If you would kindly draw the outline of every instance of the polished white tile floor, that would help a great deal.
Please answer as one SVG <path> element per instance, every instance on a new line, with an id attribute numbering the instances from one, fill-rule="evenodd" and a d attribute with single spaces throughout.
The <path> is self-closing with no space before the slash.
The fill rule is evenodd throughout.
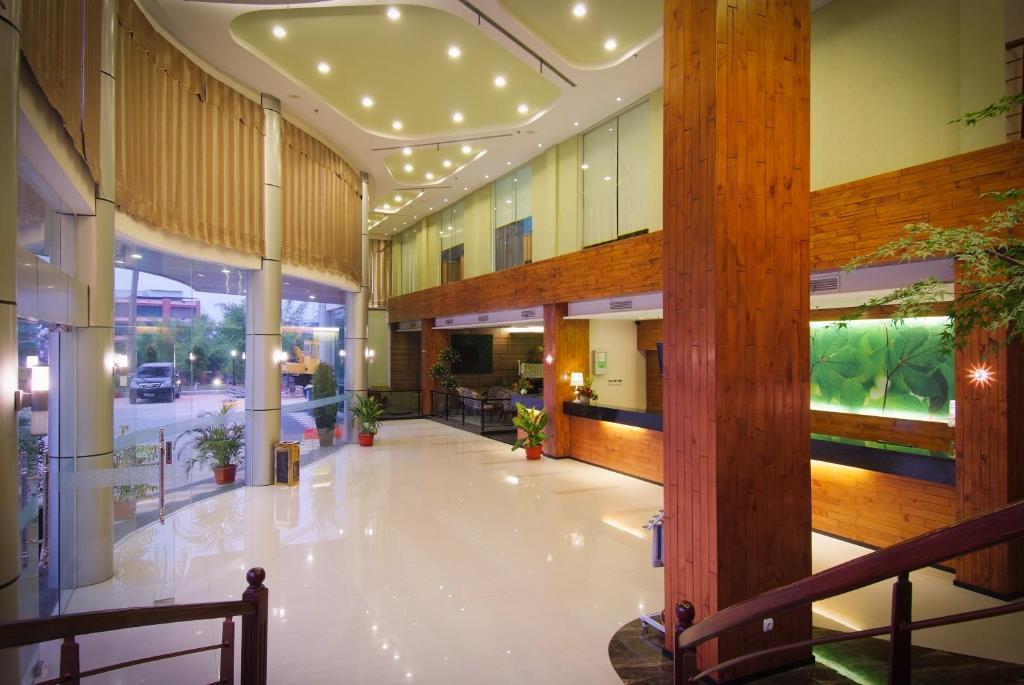
<path id="1" fill-rule="evenodd" d="M 126 538 L 115 550 L 116 575 L 111 581 L 75 591 L 67 611 L 149 605 L 158 600 L 190 602 L 237 598 L 245 587 L 244 570 L 256 564 L 265 567 L 271 600 L 269 670 L 271 683 L 596 683 L 620 683 L 607 659 L 607 642 L 620 625 L 662 606 L 662 570 L 650 568 L 650 543 L 641 526 L 663 504 L 661 487 L 570 460 L 530 462 L 501 443 L 423 420 L 386 423 L 374 449 L 348 447 L 304 469 L 299 487 L 242 488 L 205 500 Z M 221 631 L 217 622 L 198 622 L 82 638 L 84 668 L 215 642 Z M 887 622 L 889 582 L 816 606 L 816 624 L 865 628 Z M 210 682 L 216 678 L 217 656 L 207 653 L 99 676 L 92 683 Z M 993 600 L 951 587 L 951 576 L 930 569 L 915 573 L 915 609 L 921 617 L 993 604 Z M 989 620 L 966 644 L 976 653 L 996 658 L 1021 657 L 1012 638 L 1022 633 L 1024 617 Z M 813 540 L 815 571 L 838 563 L 868 550 L 816 534 Z M 919 633 L 917 641 L 939 647 L 964 646 L 963 635 L 939 630 Z M 57 672 L 54 644 L 42 650 L 51 674 Z"/>

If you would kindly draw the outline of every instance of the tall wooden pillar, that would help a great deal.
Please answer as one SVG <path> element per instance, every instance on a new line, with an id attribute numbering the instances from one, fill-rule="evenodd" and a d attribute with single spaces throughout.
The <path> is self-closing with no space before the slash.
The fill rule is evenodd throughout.
<path id="1" fill-rule="evenodd" d="M 1024 497 L 1024 345 L 1019 343 L 993 351 L 989 332 L 979 331 L 972 334 L 967 346 L 955 353 L 956 383 L 956 441 L 958 518 L 963 519 L 1002 507 Z M 1006 598 L 1020 597 L 1024 592 L 1024 541 L 1017 541 L 964 556 L 956 562 L 957 583 Z M 972 379 L 975 369 L 983 369 L 990 374 L 990 380 L 983 382 Z M 1005 332 L 995 337 L 1005 344 Z"/>
<path id="2" fill-rule="evenodd" d="M 550 418 L 545 433 L 549 436 L 544 447 L 545 454 L 556 457 L 570 456 L 571 448 L 568 417 L 563 413 L 563 403 L 573 399 L 574 389 L 569 385 L 570 373 L 575 372 L 589 373 L 589 320 L 567 320 L 568 307 L 566 303 L 544 305 L 544 406 Z"/>
<path id="3" fill-rule="evenodd" d="M 421 407 L 423 416 L 430 416 L 432 409 L 432 390 L 443 390 L 429 377 L 429 370 L 436 363 L 439 352 L 444 348 L 450 345 L 450 333 L 446 330 L 434 330 L 435 320 L 431 319 L 422 319 L 421 328 L 421 352 L 420 375 L 420 386 L 422 390 Z"/>
<path id="4" fill-rule="evenodd" d="M 744 599 L 811 574 L 809 426 L 809 0 L 666 0 L 664 119 L 664 280 L 665 404 L 666 616 L 671 623 L 674 605 L 685 598 L 696 606 L 697 621 Z M 760 624 L 730 633 L 698 651 L 700 665 L 709 665 L 759 648 L 810 637 L 810 607 L 774 616 L 774 631 L 765 634 Z M 809 657 L 793 651 L 717 677 L 732 677 Z"/>

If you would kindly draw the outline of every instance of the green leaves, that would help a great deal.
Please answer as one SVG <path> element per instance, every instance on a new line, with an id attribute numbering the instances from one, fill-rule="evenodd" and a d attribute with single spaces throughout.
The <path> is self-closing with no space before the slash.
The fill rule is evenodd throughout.
<path id="1" fill-rule="evenodd" d="M 543 444 L 547 437 L 543 431 L 548 422 L 548 416 L 545 411 L 528 408 L 517 402 L 516 407 L 517 414 L 513 418 L 513 425 L 525 433 L 525 438 L 517 438 L 511 450 L 526 447 L 535 447 Z"/>
<path id="2" fill-rule="evenodd" d="M 948 402 L 952 395 L 954 373 L 951 349 L 944 342 L 943 335 L 947 321 L 939 316 L 895 322 L 885 319 L 813 326 L 811 334 L 811 402 L 815 409 L 884 415 L 889 414 L 910 415 L 925 419 L 940 419 L 948 416 Z"/>

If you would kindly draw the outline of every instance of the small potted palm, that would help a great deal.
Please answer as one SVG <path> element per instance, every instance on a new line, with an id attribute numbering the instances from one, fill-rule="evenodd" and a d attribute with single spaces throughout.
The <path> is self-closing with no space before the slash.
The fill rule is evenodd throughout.
<path id="1" fill-rule="evenodd" d="M 314 408 L 312 411 L 321 447 L 329 447 L 333 445 L 334 434 L 337 421 L 338 403 L 331 403 L 324 406 Z M 336 381 L 334 371 L 331 365 L 321 362 L 316 368 L 313 378 L 312 400 L 332 397 L 336 395 Z"/>
<path id="2" fill-rule="evenodd" d="M 186 472 L 190 474 L 195 465 L 208 465 L 212 468 L 217 484 L 222 485 L 234 483 L 238 466 L 244 460 L 245 434 L 244 423 L 232 422 L 195 427 L 181 434 L 175 441 L 188 437 L 189 441 L 178 449 L 179 457 L 185 446 L 192 448 L 192 453 L 185 463 Z M 220 411 L 208 412 L 209 416 L 223 416 L 229 414 L 235 406 L 235 402 L 224 402 Z"/>
<path id="3" fill-rule="evenodd" d="M 135 518 L 137 501 L 157 491 L 157 487 L 148 483 L 129 483 L 134 479 L 130 477 L 123 480 L 130 482 L 115 485 L 113 491 L 114 517 L 115 521 L 123 521 Z M 159 461 L 159 446 L 154 444 L 132 444 L 114 452 L 113 459 L 115 469 L 134 468 L 156 465 Z M 120 426 L 120 434 L 123 438 L 128 432 L 129 426 Z"/>
<path id="4" fill-rule="evenodd" d="M 375 434 L 379 432 L 381 425 L 381 418 L 383 414 L 383 407 L 374 396 L 356 398 L 351 410 L 358 435 L 358 441 L 361 446 L 372 446 Z"/>
<path id="5" fill-rule="evenodd" d="M 513 425 L 522 433 L 521 437 L 517 437 L 511 450 L 525 448 L 527 459 L 532 460 L 540 459 L 542 452 L 542 446 L 547 436 L 543 431 L 548 421 L 548 416 L 544 410 L 528 408 L 521 404 L 517 404 L 517 413 L 513 420 Z"/>

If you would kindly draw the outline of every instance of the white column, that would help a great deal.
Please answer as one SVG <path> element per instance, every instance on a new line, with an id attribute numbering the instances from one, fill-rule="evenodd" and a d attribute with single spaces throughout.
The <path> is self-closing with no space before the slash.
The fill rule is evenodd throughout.
<path id="1" fill-rule="evenodd" d="M 0 621 L 17 618 L 18 583 L 20 567 L 20 551 L 18 517 L 18 484 L 17 431 L 14 402 L 17 385 L 17 338 L 15 249 L 4 249 L 0 258 Z M 18 100 L 20 35 L 18 29 L 20 0 L 9 0 L 0 5 L 0 244 L 10 246 L 17 243 L 18 133 Z M 18 673 L 16 650 L 7 650 L 7 654 L 0 655 L 0 672 Z"/>
<path id="2" fill-rule="evenodd" d="M 74 274 L 88 286 L 88 325 L 73 331 L 74 455 L 75 487 L 61 491 L 60 509 L 74 513 L 74 527 L 60 529 L 60 538 L 71 542 L 73 548 L 65 544 L 61 554 L 61 566 L 73 570 L 69 582 L 76 587 L 102 582 L 113 576 L 113 504 L 111 487 L 87 487 L 88 471 L 109 471 L 113 466 L 113 330 L 114 212 L 116 177 L 115 139 L 116 125 L 116 0 L 103 0 L 100 63 L 100 104 L 99 157 L 100 180 L 97 186 L 94 216 L 78 216 L 74 233 Z"/>
<path id="3" fill-rule="evenodd" d="M 273 470 L 273 445 L 280 440 L 281 400 L 281 375 L 277 355 L 281 349 L 281 256 L 282 234 L 281 173 L 282 130 L 281 109 L 279 98 L 264 94 L 262 98 L 265 131 L 264 164 L 264 235 L 265 247 L 260 270 L 250 273 L 247 303 L 246 332 L 246 422 L 247 428 L 246 451 L 247 484 L 259 486 L 272 484 Z"/>
<path id="4" fill-rule="evenodd" d="M 345 297 L 346 310 L 345 315 L 345 391 L 351 392 L 353 396 L 366 396 L 368 391 L 368 363 L 366 357 L 368 330 L 369 275 L 368 263 L 369 259 L 368 216 L 369 207 L 368 188 L 368 174 L 361 173 L 361 261 L 362 265 L 361 286 L 357 293 L 346 292 Z M 357 439 L 351 412 L 346 411 L 346 441 L 353 442 Z"/>

